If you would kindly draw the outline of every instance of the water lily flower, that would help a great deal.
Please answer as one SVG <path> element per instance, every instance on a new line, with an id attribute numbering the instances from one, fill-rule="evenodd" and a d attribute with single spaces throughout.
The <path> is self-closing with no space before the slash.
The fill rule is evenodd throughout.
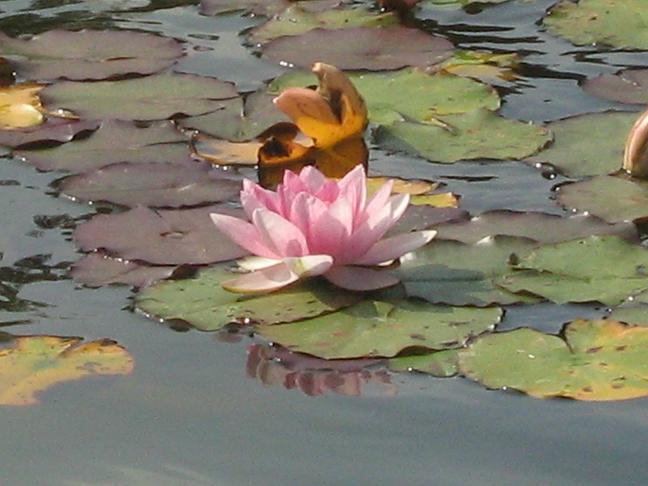
<path id="1" fill-rule="evenodd" d="M 252 271 L 222 284 L 225 289 L 241 293 L 261 293 L 274 291 L 303 278 L 320 275 L 339 287 L 358 291 L 379 289 L 398 283 L 398 279 L 390 273 L 370 267 L 391 262 L 429 242 L 436 235 L 435 231 L 410 232 L 382 239 L 384 235 L 402 216 L 409 202 L 409 194 L 391 196 L 392 182 L 386 182 L 371 198 L 367 198 L 366 177 L 363 166 L 358 166 L 340 180 L 328 179 L 314 167 L 306 167 L 298 174 L 287 170 L 276 191 L 267 190 L 248 180 L 244 181 L 241 193 L 241 202 L 250 222 L 222 214 L 211 214 L 212 220 L 218 229 L 239 245 L 254 255 L 238 262 L 241 267 Z"/>
<path id="2" fill-rule="evenodd" d="M 626 141 L 623 164 L 623 168 L 631 175 L 635 177 L 644 178 L 648 178 L 648 111 L 646 111 L 638 119 L 630 131 Z"/>

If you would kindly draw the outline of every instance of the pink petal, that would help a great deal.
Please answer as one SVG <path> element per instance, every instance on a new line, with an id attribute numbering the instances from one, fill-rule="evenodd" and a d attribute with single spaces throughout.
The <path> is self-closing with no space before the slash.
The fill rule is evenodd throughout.
<path id="1" fill-rule="evenodd" d="M 393 185 L 393 180 L 389 180 L 378 189 L 370 199 L 367 204 L 365 210 L 366 214 L 369 215 L 373 214 L 379 211 L 387 204 L 392 191 Z"/>
<path id="2" fill-rule="evenodd" d="M 332 180 L 327 180 L 315 194 L 317 198 L 325 202 L 330 203 L 334 202 L 340 195 L 338 185 L 336 181 Z"/>
<path id="3" fill-rule="evenodd" d="M 313 225 L 327 209 L 326 204 L 306 192 L 302 192 L 293 199 L 288 214 L 288 219 L 299 228 L 306 238 L 310 250 L 312 251 L 311 243 L 312 239 L 311 229 Z"/>
<path id="4" fill-rule="evenodd" d="M 254 271 L 259 270 L 273 266 L 281 262 L 282 260 L 275 259 L 256 256 L 249 256 L 240 259 L 236 261 L 237 265 L 242 268 L 249 271 Z"/>
<path id="5" fill-rule="evenodd" d="M 349 240 L 342 260 L 336 263 L 355 263 L 355 261 L 365 255 L 374 244 L 395 224 L 405 211 L 409 202 L 409 194 L 402 194 L 392 197 L 379 211 L 369 214 L 368 219 L 357 228 L 351 236 Z"/>
<path id="6" fill-rule="evenodd" d="M 242 205 L 248 217 L 251 218 L 254 210 L 260 207 L 263 207 L 275 212 L 280 213 L 279 201 L 276 193 L 265 189 L 247 179 L 244 179 L 243 184 L 243 189 L 240 195 Z"/>
<path id="7" fill-rule="evenodd" d="M 330 206 L 315 222 L 310 229 L 309 247 L 313 253 L 326 254 L 336 257 L 343 251 L 351 233 L 352 227 L 352 211 L 347 201 L 343 199 L 338 199 L 335 203 Z"/>
<path id="8" fill-rule="evenodd" d="M 262 244 L 281 257 L 298 257 L 310 253 L 305 236 L 298 227 L 278 214 L 262 208 L 254 211 L 252 219 L 255 226 L 259 234 Z"/>
<path id="9" fill-rule="evenodd" d="M 327 181 L 327 179 L 319 170 L 312 166 L 307 166 L 301 170 L 299 177 L 304 184 L 307 188 L 310 193 L 316 194 L 319 190 Z"/>
<path id="10" fill-rule="evenodd" d="M 373 245 L 365 255 L 355 260 L 353 263 L 361 265 L 376 265 L 388 261 L 393 260 L 426 244 L 436 235 L 437 231 L 421 231 L 415 232 L 405 233 L 382 240 Z"/>
<path id="11" fill-rule="evenodd" d="M 285 263 L 282 262 L 270 267 L 243 275 L 234 279 L 223 282 L 222 287 L 229 291 L 237 293 L 265 293 L 274 291 L 290 284 L 300 279 Z"/>
<path id="12" fill-rule="evenodd" d="M 366 291 L 380 289 L 398 284 L 399 280 L 393 275 L 387 272 L 367 268 L 351 266 L 335 266 L 325 273 L 324 277 L 336 286 L 350 290 L 359 291 Z"/>
<path id="13" fill-rule="evenodd" d="M 277 253 L 262 243 L 258 231 L 252 224 L 234 217 L 217 213 L 211 213 L 210 218 L 218 230 L 222 232 L 235 243 L 253 254 L 269 258 L 278 258 Z"/>
<path id="14" fill-rule="evenodd" d="M 323 274 L 331 268 L 333 264 L 333 258 L 329 255 L 309 255 L 301 257 L 284 259 L 284 263 L 290 268 L 290 270 L 301 278 L 316 276 Z"/>
<path id="15" fill-rule="evenodd" d="M 364 168 L 360 165 L 358 165 L 343 178 L 338 184 L 340 191 L 340 197 L 346 199 L 349 203 L 353 212 L 353 223 L 354 227 L 359 222 L 361 213 L 364 209 L 366 202 L 366 178 Z"/>

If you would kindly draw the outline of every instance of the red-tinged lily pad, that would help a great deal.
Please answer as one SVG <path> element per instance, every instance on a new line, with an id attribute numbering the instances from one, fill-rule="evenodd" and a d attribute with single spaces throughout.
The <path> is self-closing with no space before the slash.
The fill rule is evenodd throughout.
<path id="1" fill-rule="evenodd" d="M 83 118 L 94 119 L 151 120 L 163 120 L 178 114 L 197 115 L 217 110 L 222 106 L 222 100 L 239 96 L 233 84 L 209 77 L 169 72 L 142 78 L 114 81 L 101 81 L 90 83 L 67 81 L 48 86 L 41 91 L 41 100 L 50 111 L 57 109 L 66 109 Z"/>
<path id="2" fill-rule="evenodd" d="M 255 92 L 243 98 L 236 98 L 222 101 L 220 108 L 210 113 L 178 120 L 179 127 L 195 129 L 220 139 L 224 139 L 234 142 L 240 142 L 252 140 L 268 128 L 276 123 L 290 121 L 272 102 L 273 96 L 263 92 Z"/>
<path id="3" fill-rule="evenodd" d="M 73 236 L 80 249 L 84 251 L 104 250 L 111 255 L 129 260 L 140 260 L 155 264 L 165 265 L 186 264 L 202 264 L 230 260 L 244 256 L 248 253 L 236 245 L 226 236 L 217 230 L 209 217 L 210 213 L 220 213 L 242 218 L 242 211 L 219 205 L 193 209 L 155 211 L 145 207 L 138 207 L 122 213 L 111 215 L 98 215 L 77 227 Z"/>
<path id="4" fill-rule="evenodd" d="M 67 142 L 73 139 L 77 135 L 83 132 L 96 130 L 99 126 L 101 122 L 89 120 L 73 120 L 62 118 L 48 117 L 43 125 L 23 129 L 7 130 L 0 130 L 0 146 L 4 146 L 17 148 L 32 144 L 52 142 Z"/>
<path id="5" fill-rule="evenodd" d="M 295 2 L 290 0 L 201 0 L 200 5 L 200 13 L 204 15 L 210 16 L 239 11 L 252 14 L 266 16 L 271 16 L 279 13 L 296 3 L 301 7 L 309 11 L 320 11 L 335 7 L 341 3 L 341 0 L 311 0 Z"/>
<path id="6" fill-rule="evenodd" d="M 648 219 L 648 182 L 624 176 L 597 176 L 584 181 L 562 185 L 557 188 L 558 199 L 560 203 L 566 207 L 576 211 L 587 212 L 610 222 L 621 222 Z"/>
<path id="7" fill-rule="evenodd" d="M 131 31 L 101 31 L 89 30 L 75 31 L 53 30 L 33 37 L 28 40 L 12 38 L 0 33 L 0 55 L 10 60 L 21 76 L 30 79 L 46 80 L 62 78 L 77 80 L 95 80 L 104 79 L 120 75 L 133 74 L 147 75 L 163 70 L 175 62 L 182 54 L 182 47 L 177 41 L 151 34 Z"/>
<path id="8" fill-rule="evenodd" d="M 211 169 L 207 164 L 189 161 L 185 164 L 131 163 L 115 164 L 64 179 L 58 188 L 62 193 L 74 199 L 84 201 L 104 201 L 131 207 L 140 205 L 151 207 L 172 207 L 193 206 L 206 203 L 220 202 L 236 197 L 241 189 L 241 182 L 233 179 L 226 178 L 227 173 L 219 169 Z"/>
<path id="9" fill-rule="evenodd" d="M 583 85 L 583 89 L 590 95 L 612 101 L 631 104 L 641 104 L 643 105 L 648 103 L 648 69 L 634 69 L 632 70 L 625 70 L 615 74 L 603 74 L 591 79 L 586 80 Z"/>
<path id="10" fill-rule="evenodd" d="M 340 69 L 351 70 L 393 70 L 409 66 L 431 66 L 444 60 L 452 54 L 453 46 L 449 41 L 441 37 L 428 34 L 418 29 L 399 26 L 387 27 L 361 27 L 335 30 L 315 29 L 301 35 L 282 37 L 268 42 L 263 48 L 263 57 L 274 61 L 296 66 L 309 67 L 316 61 L 334 65 Z"/>
<path id="11" fill-rule="evenodd" d="M 576 320 L 566 325 L 559 336 L 547 335 L 532 329 L 523 328 L 508 332 L 481 336 L 459 353 L 458 365 L 461 373 L 491 389 L 515 389 L 536 398 L 566 397 L 579 400 L 594 401 L 621 400 L 648 396 L 648 328 L 633 326 L 610 320 Z"/>
<path id="12" fill-rule="evenodd" d="M 428 205 L 415 205 L 411 204 L 406 210 L 403 215 L 387 234 L 394 235 L 401 233 L 412 231 L 418 231 L 435 227 L 444 223 L 464 221 L 470 217 L 468 211 L 453 207 L 436 207 Z"/>
<path id="13" fill-rule="evenodd" d="M 469 220 L 439 225 L 435 227 L 437 234 L 436 238 L 460 241 L 469 244 L 474 244 L 486 237 L 499 235 L 524 237 L 543 243 L 554 243 L 583 237 L 594 234 L 602 234 L 617 235 L 629 240 L 637 240 L 638 236 L 636 228 L 632 223 L 610 224 L 594 216 L 582 215 L 577 215 L 566 217 L 536 212 L 519 212 L 503 210 L 497 210 L 484 213 Z"/>
<path id="14" fill-rule="evenodd" d="M 27 162 L 44 171 L 58 170 L 78 173 L 120 162 L 135 162 L 179 163 L 184 161 L 188 158 L 190 151 L 187 137 L 177 130 L 171 122 L 159 122 L 139 129 L 133 122 L 114 120 L 103 121 L 98 130 L 86 139 L 73 141 L 53 148 L 17 151 L 16 155 L 24 158 Z"/>
<path id="15" fill-rule="evenodd" d="M 99 287 L 114 284 L 123 284 L 141 288 L 146 287 L 159 280 L 165 279 L 171 276 L 177 267 L 173 266 L 152 266 L 110 257 L 96 252 L 85 256 L 73 265 L 69 274 L 75 282 L 83 284 L 89 287 Z"/>

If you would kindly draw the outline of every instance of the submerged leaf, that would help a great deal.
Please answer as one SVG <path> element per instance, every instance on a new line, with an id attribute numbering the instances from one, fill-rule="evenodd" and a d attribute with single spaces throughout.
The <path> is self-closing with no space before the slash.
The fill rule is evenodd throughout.
<path id="1" fill-rule="evenodd" d="M 200 272 L 196 278 L 181 280 L 162 282 L 148 288 L 136 296 L 136 307 L 145 313 L 166 320 L 182 320 L 203 331 L 215 331 L 230 323 L 246 323 L 250 321 L 267 324 L 289 322 L 315 316 L 354 304 L 361 298 L 360 294 L 349 292 L 343 292 L 322 281 L 307 281 L 273 293 L 254 297 L 228 292 L 222 288 L 221 283 L 232 278 L 234 274 L 229 271 L 225 265 L 219 265 Z"/>
<path id="2" fill-rule="evenodd" d="M 297 323 L 275 326 L 256 326 L 256 331 L 264 337 L 289 349 L 326 359 L 340 359 L 370 357 L 390 357 L 409 347 L 423 347 L 433 349 L 442 349 L 459 347 L 470 337 L 493 329 L 501 318 L 502 312 L 500 308 L 477 309 L 431 305 L 426 303 L 404 301 L 397 304 L 374 301 L 367 301 L 337 312 Z"/>
<path id="3" fill-rule="evenodd" d="M 616 74 L 602 74 L 594 78 L 586 80 L 583 84 L 583 89 L 590 95 L 612 101 L 631 104 L 648 104 L 648 69 L 632 69 L 622 71 Z"/>
<path id="4" fill-rule="evenodd" d="M 59 383 L 80 379 L 87 376 L 108 375 L 127 375 L 133 370 L 133 359 L 124 348 L 113 341 L 107 339 L 82 343 L 82 338 L 72 337 L 40 336 L 20 336 L 10 338 L 0 350 L 0 405 L 31 405 L 39 402 L 37 394 Z"/>
<path id="5" fill-rule="evenodd" d="M 462 374 L 492 389 L 513 388 L 537 398 L 563 397 L 589 401 L 604 401 L 636 398 L 648 395 L 648 328 L 630 326 L 614 321 L 597 321 L 577 320 L 566 325 L 562 332 L 563 338 L 544 334 L 531 329 L 522 329 L 480 337 L 466 349 L 459 352 L 459 368 Z"/>

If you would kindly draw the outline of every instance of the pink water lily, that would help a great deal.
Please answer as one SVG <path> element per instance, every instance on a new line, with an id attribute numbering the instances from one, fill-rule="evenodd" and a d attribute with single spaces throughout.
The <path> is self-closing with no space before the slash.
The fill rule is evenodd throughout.
<path id="1" fill-rule="evenodd" d="M 385 234 L 402 216 L 409 202 L 409 194 L 391 195 L 392 181 L 386 183 L 368 199 L 364 167 L 358 166 L 340 180 L 328 179 L 313 167 L 303 168 L 299 175 L 287 170 L 276 192 L 267 190 L 248 180 L 244 180 L 241 202 L 250 222 L 222 214 L 211 214 L 212 220 L 218 229 L 240 246 L 256 256 L 239 261 L 239 266 L 252 271 L 222 284 L 227 290 L 243 293 L 260 293 L 273 291 L 306 277 L 321 275 L 337 286 L 353 290 L 372 290 L 398 284 L 398 279 L 390 273 L 367 267 L 388 263 L 429 242 L 435 235 L 435 231 L 410 232 L 382 239 Z"/>

